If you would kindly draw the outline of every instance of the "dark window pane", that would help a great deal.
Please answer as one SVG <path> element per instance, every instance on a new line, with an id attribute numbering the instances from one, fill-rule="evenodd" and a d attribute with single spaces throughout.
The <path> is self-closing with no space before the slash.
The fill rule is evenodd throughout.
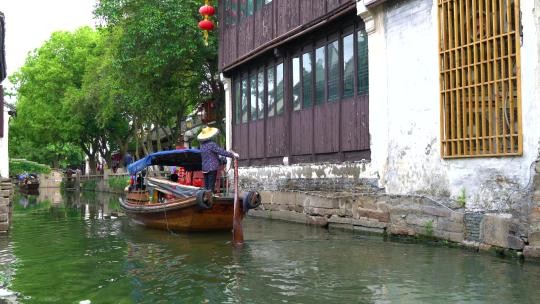
<path id="1" fill-rule="evenodd" d="M 256 0 L 256 10 L 260 10 L 262 7 L 264 3 L 264 0 Z"/>
<path id="2" fill-rule="evenodd" d="M 254 0 L 247 0 L 247 16 L 249 16 L 253 15 L 254 9 Z"/>
<path id="3" fill-rule="evenodd" d="M 302 61 L 303 93 L 303 107 L 306 108 L 312 106 L 312 79 L 313 75 L 312 70 L 312 64 L 311 53 L 305 53 L 302 57 Z"/>
<path id="4" fill-rule="evenodd" d="M 270 117 L 274 116 L 275 112 L 275 107 L 274 102 L 275 98 L 274 91 L 274 67 L 272 67 L 267 70 L 267 101 L 268 113 L 268 117 Z"/>
<path id="5" fill-rule="evenodd" d="M 238 4 L 238 0 L 230 0 L 231 2 L 230 6 L 229 15 L 230 20 L 229 24 L 233 25 L 236 24 L 237 20 Z"/>
<path id="6" fill-rule="evenodd" d="M 240 17 L 241 19 L 246 17 L 247 15 L 247 0 L 240 0 Z"/>
<path id="7" fill-rule="evenodd" d="M 238 124 L 240 123 L 241 119 L 241 99 L 240 101 L 241 95 L 241 91 L 240 82 L 236 82 L 235 87 L 235 97 L 234 101 L 235 105 L 235 123 Z"/>
<path id="8" fill-rule="evenodd" d="M 257 88 L 258 112 L 259 112 L 258 116 L 259 120 L 264 118 L 264 72 L 260 71 L 258 75 L 258 90 Z"/>
<path id="9" fill-rule="evenodd" d="M 251 116 L 251 120 L 257 120 L 257 114 L 258 116 L 257 107 L 257 75 L 255 74 L 251 76 L 250 81 L 250 106 L 251 112 L 250 110 Z"/>
<path id="10" fill-rule="evenodd" d="M 368 38 L 365 30 L 359 30 L 358 33 L 358 42 L 357 46 L 358 58 L 358 95 L 365 95 L 369 93 L 369 71 L 368 66 L 369 68 L 368 61 Z"/>
<path id="11" fill-rule="evenodd" d="M 343 69 L 344 73 L 343 88 L 343 97 L 349 97 L 354 95 L 354 79 L 355 75 L 354 52 L 354 39 L 353 34 L 343 37 Z"/>
<path id="12" fill-rule="evenodd" d="M 328 101 L 334 101 L 339 99 L 339 74 L 340 70 L 339 61 L 339 45 L 338 41 L 334 41 L 327 46 L 328 50 Z"/>
<path id="13" fill-rule="evenodd" d="M 248 120 L 248 84 L 247 79 L 243 79 L 245 80 L 242 80 L 242 92 L 241 96 L 242 100 L 241 99 L 242 109 L 242 123 L 246 123 Z"/>
<path id="14" fill-rule="evenodd" d="M 293 110 L 300 110 L 301 108 L 300 94 L 301 90 L 300 73 L 300 59 L 299 57 L 295 57 L 292 61 L 292 85 L 293 97 L 292 95 L 293 101 Z"/>
<path id="15" fill-rule="evenodd" d="M 276 68 L 276 111 L 277 115 L 279 115 L 283 113 L 284 107 L 284 77 L 283 64 L 279 64 Z"/>
<path id="16" fill-rule="evenodd" d="M 325 99 L 325 47 L 321 47 L 316 50 L 316 59 L 315 57 L 316 63 L 315 71 L 316 79 L 316 104 L 320 104 L 324 103 Z"/>

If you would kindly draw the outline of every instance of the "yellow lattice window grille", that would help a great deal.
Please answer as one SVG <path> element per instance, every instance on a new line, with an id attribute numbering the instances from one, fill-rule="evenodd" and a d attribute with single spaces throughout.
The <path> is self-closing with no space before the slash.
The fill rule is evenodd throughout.
<path id="1" fill-rule="evenodd" d="M 522 136 L 520 50 L 521 42 L 519 0 L 438 0 L 439 29 L 440 98 L 441 142 L 441 155 L 445 158 L 477 157 L 522 155 Z"/>

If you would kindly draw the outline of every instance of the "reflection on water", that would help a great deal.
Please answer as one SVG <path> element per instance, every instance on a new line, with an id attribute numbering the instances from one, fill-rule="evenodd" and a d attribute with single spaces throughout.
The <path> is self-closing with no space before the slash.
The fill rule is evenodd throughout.
<path id="1" fill-rule="evenodd" d="M 230 245 L 231 233 L 206 233 L 174 234 L 135 225 L 127 219 L 110 216 L 118 210 L 118 197 L 95 193 L 65 193 L 60 202 L 40 198 L 20 197 L 13 216 L 13 228 L 9 238 L 0 238 L 0 284 L 7 285 L 7 289 L 20 293 L 17 300 L 26 303 L 75 303 L 86 300 L 96 303 L 398 303 L 540 303 L 540 265 L 528 263 L 521 265 L 515 260 L 507 260 L 463 250 L 383 241 L 378 237 L 370 237 L 314 227 L 255 219 L 246 220 L 244 228 L 247 244 L 241 249 L 235 249 Z"/>

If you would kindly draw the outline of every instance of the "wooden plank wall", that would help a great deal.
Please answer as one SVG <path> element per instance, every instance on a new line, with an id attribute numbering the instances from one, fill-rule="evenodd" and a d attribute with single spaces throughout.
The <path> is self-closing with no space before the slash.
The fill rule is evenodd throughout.
<path id="1" fill-rule="evenodd" d="M 238 59 L 250 53 L 258 47 L 288 33 L 303 24 L 307 24 L 330 13 L 350 5 L 356 0 L 274 0 L 269 4 L 265 5 L 262 9 L 257 10 L 254 15 L 244 18 L 234 25 L 227 26 L 223 19 L 225 15 L 223 9 L 220 10 L 219 20 L 221 25 L 219 29 L 220 30 L 219 57 L 220 69 L 223 69 L 230 65 Z"/>

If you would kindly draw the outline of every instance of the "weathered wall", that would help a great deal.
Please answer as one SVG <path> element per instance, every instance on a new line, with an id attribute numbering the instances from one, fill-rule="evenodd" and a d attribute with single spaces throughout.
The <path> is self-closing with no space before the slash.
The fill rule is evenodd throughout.
<path id="1" fill-rule="evenodd" d="M 13 194 L 13 190 L 11 182 L 9 179 L 0 178 L 0 234 L 8 232 L 10 226 L 11 216 L 11 209 Z"/>
<path id="2" fill-rule="evenodd" d="M 9 168 L 8 147 L 8 137 L 9 133 L 8 126 L 9 116 L 7 112 L 7 109 L 0 109 L 5 112 L 4 113 L 4 137 L 0 139 L 0 176 L 3 177 L 9 177 Z"/>
<path id="3" fill-rule="evenodd" d="M 535 170 L 533 193 L 530 207 L 528 211 L 528 246 L 525 247 L 523 255 L 540 258 L 540 163 L 537 163 Z M 527 24 L 534 24 L 535 33 L 530 33 L 533 31 L 524 31 L 524 36 L 527 32 L 536 37 L 530 37 L 531 45 L 533 40 L 536 47 L 537 48 L 531 47 L 527 50 L 536 54 L 540 54 L 540 41 L 537 36 L 540 31 L 540 0 L 535 0 L 533 7 L 524 6 L 527 8 L 533 10 L 532 19 L 523 18 L 528 21 Z M 535 67 L 534 72 L 536 76 L 536 88 L 534 92 L 534 95 L 537 101 L 540 100 L 540 93 L 538 88 L 540 87 L 540 71 L 537 60 L 533 66 Z M 538 117 L 538 111 L 534 114 Z"/>
<path id="4" fill-rule="evenodd" d="M 524 36 L 522 51 L 522 103 L 524 146 L 524 155 L 520 157 L 489 158 L 452 160 L 442 160 L 440 156 L 439 99 L 437 36 L 437 8 L 436 1 L 430 0 L 391 1 L 384 9 L 387 63 L 387 77 L 386 88 L 388 96 L 387 104 L 388 114 L 388 165 L 382 177 L 382 183 L 389 193 L 408 193 L 412 192 L 457 197 L 464 191 L 467 197 L 467 207 L 473 209 L 503 210 L 508 209 L 517 196 L 511 197 L 515 191 L 526 186 L 529 180 L 531 163 L 537 158 L 539 131 L 539 114 L 537 65 L 538 67 L 537 33 L 533 21 L 533 6 L 531 1 L 522 1 Z M 370 103 L 379 104 L 376 100 L 370 99 Z"/>

